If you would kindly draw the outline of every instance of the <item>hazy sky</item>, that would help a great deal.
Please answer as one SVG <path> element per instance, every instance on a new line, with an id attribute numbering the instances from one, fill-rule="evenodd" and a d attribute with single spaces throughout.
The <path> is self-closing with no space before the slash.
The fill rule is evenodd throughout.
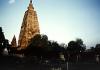
<path id="1" fill-rule="evenodd" d="M 54 40 L 59 42 L 62 43 L 66 43 L 66 45 L 69 41 L 74 40 L 77 38 L 81 38 L 88 47 L 91 46 L 95 46 L 95 44 L 100 43 L 100 0 L 34 0 L 33 3 L 33 5 L 36 11 L 37 11 L 38 19 L 40 27 L 41 34 L 46 34 L 49 38 L 50 40 Z M 18 38 L 24 14 L 25 10 L 26 11 L 29 4 L 29 0 L 0 0 L 0 26 L 1 28 L 2 26 L 5 37 L 11 41 L 15 33 L 17 39 L 18 41 Z"/>

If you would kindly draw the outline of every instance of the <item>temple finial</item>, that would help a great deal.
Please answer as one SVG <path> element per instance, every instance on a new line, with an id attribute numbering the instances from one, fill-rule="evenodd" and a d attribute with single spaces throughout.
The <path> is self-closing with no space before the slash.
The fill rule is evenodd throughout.
<path id="1" fill-rule="evenodd" d="M 32 2 L 32 0 L 30 0 L 29 6 L 28 7 L 28 11 L 29 9 L 32 10 L 34 9 Z"/>
<path id="2" fill-rule="evenodd" d="M 32 3 L 32 0 L 30 0 L 30 3 Z"/>

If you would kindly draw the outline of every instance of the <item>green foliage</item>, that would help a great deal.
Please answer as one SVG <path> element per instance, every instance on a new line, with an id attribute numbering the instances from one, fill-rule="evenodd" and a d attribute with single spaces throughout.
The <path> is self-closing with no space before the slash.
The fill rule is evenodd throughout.
<path id="1" fill-rule="evenodd" d="M 70 41 L 68 44 L 67 50 L 72 53 L 80 54 L 78 53 L 83 52 L 84 52 L 86 48 L 86 47 L 83 43 L 82 39 L 76 39 L 76 41 Z"/>
<path id="2" fill-rule="evenodd" d="M 99 54 L 100 56 L 100 44 L 96 44 L 95 49 L 96 54 Z"/>
<path id="3" fill-rule="evenodd" d="M 4 35 L 2 31 L 2 28 L 0 26 L 0 54 L 2 54 L 5 44 L 5 39 Z"/>
<path id="4" fill-rule="evenodd" d="M 0 44 L 4 43 L 5 38 L 3 32 L 2 33 L 2 28 L 0 26 Z"/>
<path id="5" fill-rule="evenodd" d="M 28 55 L 34 55 L 39 56 L 43 55 L 44 51 L 46 48 L 48 44 L 48 37 L 45 35 L 41 35 L 39 34 L 35 36 L 31 39 L 29 46 L 25 49 L 25 54 Z"/>
<path id="6" fill-rule="evenodd" d="M 2 54 L 4 50 L 4 49 L 9 47 L 9 43 L 7 39 L 5 39 L 4 33 L 2 31 L 2 27 L 0 27 L 0 54 Z"/>
<path id="7" fill-rule="evenodd" d="M 38 58 L 42 58 L 41 57 L 45 59 L 45 58 L 47 59 L 51 59 L 54 58 L 52 59 L 59 58 L 59 54 L 64 51 L 64 48 L 60 46 L 57 42 L 53 41 L 49 41 L 47 36 L 45 35 L 38 35 L 40 34 L 37 35 L 31 39 L 31 43 L 30 44 L 25 50 L 25 55 L 28 56 L 37 56 Z"/>

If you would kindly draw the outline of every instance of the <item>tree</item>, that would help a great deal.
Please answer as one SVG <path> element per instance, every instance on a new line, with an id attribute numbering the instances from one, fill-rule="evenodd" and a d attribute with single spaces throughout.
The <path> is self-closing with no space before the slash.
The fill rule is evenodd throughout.
<path id="1" fill-rule="evenodd" d="M 4 33 L 2 31 L 2 27 L 0 27 L 0 53 L 1 55 L 4 49 L 5 39 Z"/>
<path id="2" fill-rule="evenodd" d="M 64 50 L 65 52 L 64 46 L 61 45 L 55 41 L 51 41 L 51 48 L 50 46 L 51 50 L 50 54 L 51 56 L 50 55 L 51 59 L 53 59 L 55 62 L 57 58 L 57 60 L 60 60 L 58 59 L 63 60 L 61 56 L 62 55 L 64 55 Z"/>
<path id="3" fill-rule="evenodd" d="M 100 54 L 100 44 L 96 44 L 95 49 L 96 54 Z"/>
<path id="4" fill-rule="evenodd" d="M 48 37 L 46 35 L 42 35 L 38 34 L 32 38 L 29 45 L 25 50 L 25 55 L 36 56 L 39 58 L 42 56 L 44 56 L 45 48 L 47 47 L 48 43 Z"/>
<path id="5" fill-rule="evenodd" d="M 75 54 L 80 51 L 79 50 L 79 49 L 76 42 L 74 41 L 70 41 L 68 44 L 68 45 L 67 49 L 68 53 L 73 54 L 74 53 Z"/>
<path id="6" fill-rule="evenodd" d="M 90 52 L 95 52 L 95 47 L 90 47 Z"/>
<path id="7" fill-rule="evenodd" d="M 4 33 L 2 31 L 2 27 L 0 27 L 0 44 L 2 44 L 4 42 L 5 38 Z"/>
<path id="8" fill-rule="evenodd" d="M 68 54 L 68 58 L 69 57 L 72 55 L 74 60 L 75 56 L 77 58 L 77 62 L 80 56 L 80 53 L 85 51 L 85 45 L 83 43 L 82 39 L 76 39 L 76 41 L 70 41 L 68 44 L 67 50 Z"/>
<path id="9" fill-rule="evenodd" d="M 76 42 L 79 49 L 80 47 L 80 52 L 84 52 L 86 49 L 85 43 L 84 45 L 82 39 L 78 38 L 77 37 Z"/>

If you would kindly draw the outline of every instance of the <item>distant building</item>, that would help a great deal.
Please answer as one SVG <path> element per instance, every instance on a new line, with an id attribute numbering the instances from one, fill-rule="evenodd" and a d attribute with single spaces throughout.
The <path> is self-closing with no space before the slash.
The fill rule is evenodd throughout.
<path id="1" fill-rule="evenodd" d="M 26 48 L 30 42 L 30 39 L 34 37 L 36 34 L 40 34 L 39 25 L 37 15 L 35 10 L 34 12 L 34 8 L 32 4 L 32 0 L 30 0 L 29 7 L 28 5 L 28 10 L 25 12 L 22 24 L 21 28 L 18 42 L 18 46 L 22 49 Z"/>

